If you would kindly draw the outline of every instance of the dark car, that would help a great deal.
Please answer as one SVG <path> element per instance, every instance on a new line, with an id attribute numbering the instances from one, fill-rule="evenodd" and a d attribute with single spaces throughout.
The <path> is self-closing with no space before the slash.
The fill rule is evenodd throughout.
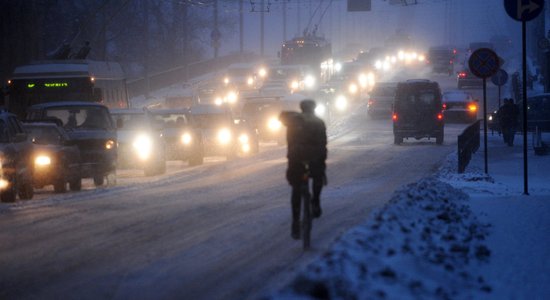
<path id="1" fill-rule="evenodd" d="M 145 176 L 151 176 L 166 173 L 166 145 L 165 141 L 162 137 L 162 124 L 156 121 L 154 117 L 149 111 L 142 109 L 111 109 L 110 112 L 113 119 L 117 123 L 118 146 L 118 167 L 137 167 L 143 169 Z"/>
<path id="2" fill-rule="evenodd" d="M 479 108 L 478 100 L 473 98 L 471 94 L 463 91 L 458 90 L 456 91 L 450 91 L 444 92 L 442 96 L 443 108 L 444 115 L 446 122 L 453 121 L 458 121 L 473 122 L 477 120 L 478 106 Z"/>
<path id="3" fill-rule="evenodd" d="M 528 130 L 531 131 L 550 132 L 550 93 L 545 93 L 537 95 L 527 97 L 527 122 Z M 519 109 L 519 129 L 523 128 L 523 102 L 521 101 L 517 104 Z"/>
<path id="4" fill-rule="evenodd" d="M 33 167 L 32 160 L 32 153 L 33 145 L 28 141 L 27 136 L 20 122 L 15 115 L 4 111 L 0 111 L 0 199 L 4 202 L 14 202 L 17 196 L 24 200 L 33 198 L 34 192 L 32 182 Z"/>
<path id="5" fill-rule="evenodd" d="M 439 47 L 431 47 L 428 51 L 427 58 L 427 62 L 431 69 L 433 73 L 441 73 L 448 74 L 450 77 L 453 73 L 454 67 L 455 53 L 452 48 L 441 46 Z"/>
<path id="6" fill-rule="evenodd" d="M 370 117 L 387 117 L 391 116 L 392 112 L 392 105 L 394 101 L 397 87 L 397 82 L 377 82 L 369 94 L 370 96 L 368 102 L 367 108 L 367 112 Z"/>
<path id="7" fill-rule="evenodd" d="M 149 111 L 153 117 L 156 123 L 160 124 L 162 129 L 162 138 L 164 139 L 166 147 L 166 160 L 177 160 L 188 161 L 189 165 L 199 165 L 203 163 L 204 159 L 204 147 L 200 127 L 193 123 L 190 113 L 188 109 L 157 109 Z"/>
<path id="8" fill-rule="evenodd" d="M 27 133 L 30 141 L 34 144 L 33 159 L 34 165 L 33 184 L 35 188 L 42 188 L 46 185 L 53 185 L 55 192 L 61 193 L 66 191 L 68 182 L 71 190 L 76 191 L 81 190 L 80 159 L 80 152 L 77 145 L 72 141 L 65 130 L 58 124 L 51 122 L 33 122 L 31 123 L 23 123 L 23 126 Z"/>
<path id="9" fill-rule="evenodd" d="M 442 144 L 444 137 L 444 123 L 442 110 L 441 91 L 438 83 L 433 81 L 420 79 L 416 80 L 408 80 L 404 82 L 399 82 L 397 86 L 396 96 L 393 108 L 393 121 L 394 143 L 401 144 L 404 138 L 411 137 L 417 139 L 435 137 L 437 144 Z"/>
<path id="10" fill-rule="evenodd" d="M 461 89 L 465 87 L 474 87 L 474 88 L 483 86 L 483 80 L 474 75 L 469 69 L 465 69 L 458 72 L 457 73 L 457 89 Z"/>
<path id="11" fill-rule="evenodd" d="M 78 146 L 81 157 L 81 178 L 93 178 L 95 186 L 102 186 L 106 177 L 111 185 L 116 182 L 117 138 L 116 127 L 110 115 L 107 107 L 101 104 L 88 102 L 68 102 L 52 102 L 34 105 L 28 109 L 27 118 L 30 120 L 52 120 L 60 123 L 65 130 L 72 141 Z"/>

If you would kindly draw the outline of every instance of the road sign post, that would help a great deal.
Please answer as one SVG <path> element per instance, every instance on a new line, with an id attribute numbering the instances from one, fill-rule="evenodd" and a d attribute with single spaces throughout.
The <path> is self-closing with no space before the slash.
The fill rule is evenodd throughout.
<path id="1" fill-rule="evenodd" d="M 528 189 L 528 176 L 527 143 L 527 94 L 526 49 L 526 22 L 535 18 L 540 14 L 544 7 L 544 0 L 530 0 L 526 1 L 520 0 L 504 0 L 505 9 L 508 15 L 515 20 L 522 22 L 522 61 L 523 105 L 523 145 L 524 167 L 524 194 L 529 196 Z"/>
<path id="2" fill-rule="evenodd" d="M 474 75 L 483 79 L 483 110 L 484 132 L 484 161 L 485 173 L 488 173 L 488 158 L 487 135 L 487 110 L 486 87 L 486 78 L 493 76 L 500 68 L 500 61 L 498 55 L 492 50 L 488 48 L 481 48 L 474 51 L 469 58 L 468 63 L 470 70 Z"/>

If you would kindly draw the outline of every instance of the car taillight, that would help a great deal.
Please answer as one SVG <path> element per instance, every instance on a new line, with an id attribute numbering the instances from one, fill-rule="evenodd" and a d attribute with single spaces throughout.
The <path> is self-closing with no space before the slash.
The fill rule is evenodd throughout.
<path id="1" fill-rule="evenodd" d="M 452 64 L 454 63 L 453 60 L 450 60 L 449 63 Z"/>
<path id="2" fill-rule="evenodd" d="M 461 78 L 464 78 L 468 75 L 464 72 L 461 72 L 457 75 Z"/>
<path id="3" fill-rule="evenodd" d="M 439 120 L 443 120 L 443 114 L 442 113 L 438 113 L 437 115 L 437 119 Z"/>
<path id="4" fill-rule="evenodd" d="M 477 105 L 475 104 L 469 104 L 468 106 L 468 110 L 471 112 L 476 112 L 477 110 Z"/>
<path id="5" fill-rule="evenodd" d="M 374 104 L 375 100 L 374 102 L 374 99 L 370 99 L 368 102 L 368 104 L 369 106 Z"/>
<path id="6" fill-rule="evenodd" d="M 398 119 L 398 116 L 395 112 L 392 116 L 392 120 L 395 121 L 399 120 Z"/>
<path id="7" fill-rule="evenodd" d="M 444 111 L 447 107 L 447 105 L 444 103 L 442 106 Z"/>

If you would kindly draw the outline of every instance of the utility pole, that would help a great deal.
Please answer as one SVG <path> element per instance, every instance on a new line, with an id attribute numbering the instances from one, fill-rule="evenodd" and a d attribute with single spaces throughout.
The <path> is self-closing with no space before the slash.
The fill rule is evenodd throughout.
<path id="1" fill-rule="evenodd" d="M 239 29 L 240 35 L 239 33 L 240 52 L 241 56 L 244 52 L 244 15 L 243 8 L 244 10 L 243 4 L 244 0 L 239 0 Z"/>
<path id="2" fill-rule="evenodd" d="M 219 33 L 218 22 L 218 0 L 214 0 L 214 28 L 212 36 L 212 40 L 214 51 L 214 58 L 218 58 L 219 42 L 219 38 L 220 37 L 216 38 L 216 33 Z"/>
<path id="3" fill-rule="evenodd" d="M 261 29 L 260 27 L 261 35 L 260 39 L 261 41 L 260 50 L 260 54 L 263 58 L 264 54 L 264 31 L 265 13 L 265 0 L 261 0 L 261 23 Z"/>
<path id="4" fill-rule="evenodd" d="M 283 0 L 282 6 L 283 30 L 283 41 L 286 41 L 287 33 L 287 7 L 286 5 L 287 3 L 288 2 Z"/>
<path id="5" fill-rule="evenodd" d="M 147 99 L 150 94 L 150 84 L 149 71 L 150 64 L 149 59 L 150 61 L 149 36 L 149 0 L 142 0 L 143 9 L 144 15 L 144 29 L 145 51 L 144 55 L 145 87 L 145 95 Z"/>

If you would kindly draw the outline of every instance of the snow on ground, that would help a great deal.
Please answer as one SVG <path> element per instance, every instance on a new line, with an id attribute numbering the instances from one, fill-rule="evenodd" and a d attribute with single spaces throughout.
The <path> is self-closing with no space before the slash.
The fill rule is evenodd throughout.
<path id="1" fill-rule="evenodd" d="M 410 184 L 396 191 L 387 205 L 371 215 L 366 222 L 343 235 L 331 248 L 315 261 L 297 274 L 283 289 L 271 292 L 266 298 L 277 299 L 541 299 L 550 297 L 550 244 L 550 188 L 549 182 L 550 156 L 535 156 L 532 147 L 529 148 L 529 196 L 523 194 L 523 163 L 522 136 L 516 136 L 516 147 L 506 147 L 499 135 L 489 135 L 488 140 L 488 176 L 484 171 L 483 143 L 464 174 L 458 174 L 456 153 L 450 155 L 439 171 L 432 176 Z"/>

